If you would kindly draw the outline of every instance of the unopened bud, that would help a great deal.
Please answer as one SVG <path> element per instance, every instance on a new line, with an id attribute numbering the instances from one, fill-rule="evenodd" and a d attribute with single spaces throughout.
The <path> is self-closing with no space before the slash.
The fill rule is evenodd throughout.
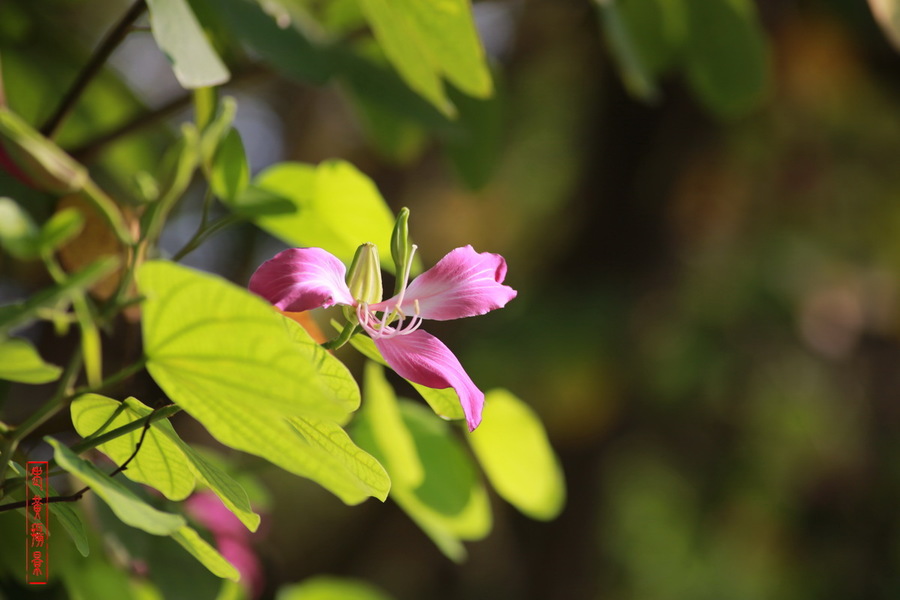
<path id="1" fill-rule="evenodd" d="M 25 183 L 38 189 L 61 195 L 81 190 L 84 186 L 88 178 L 87 170 L 52 142 L 33 129 L 19 117 L 8 110 L 0 108 L 0 152 L 0 165 Z"/>
<path id="2" fill-rule="evenodd" d="M 411 257 L 413 252 L 411 243 L 409 240 L 408 221 L 409 217 L 409 209 L 403 206 L 398 214 L 391 238 L 391 254 L 396 268 L 397 280 L 397 289 L 395 289 L 395 294 L 399 292 L 401 280 L 404 276 L 404 270 L 409 268 Z"/>
<path id="3" fill-rule="evenodd" d="M 377 246 L 371 242 L 360 245 L 356 252 L 349 270 L 347 282 L 353 299 L 360 303 L 373 304 L 381 301 L 383 292 L 379 257 Z"/>

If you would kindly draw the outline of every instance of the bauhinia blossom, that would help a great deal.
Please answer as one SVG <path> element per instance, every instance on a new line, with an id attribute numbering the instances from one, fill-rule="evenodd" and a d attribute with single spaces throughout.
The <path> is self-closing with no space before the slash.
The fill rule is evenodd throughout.
<path id="1" fill-rule="evenodd" d="M 398 293 L 388 300 L 371 303 L 362 298 L 354 298 L 346 282 L 346 268 L 339 259 L 321 248 L 296 248 L 283 251 L 261 265 L 250 279 L 249 289 L 269 301 L 281 311 L 297 312 L 339 305 L 352 307 L 359 324 L 374 341 L 386 362 L 401 376 L 410 381 L 435 389 L 452 388 L 458 393 L 470 432 L 481 422 L 484 395 L 472 381 L 455 356 L 441 341 L 419 328 L 423 320 L 448 320 L 480 315 L 504 306 L 518 293 L 503 283 L 507 269 L 505 259 L 498 254 L 478 253 L 469 245 L 452 250 L 430 269 L 408 283 L 410 259 L 398 275 L 401 279 Z"/>

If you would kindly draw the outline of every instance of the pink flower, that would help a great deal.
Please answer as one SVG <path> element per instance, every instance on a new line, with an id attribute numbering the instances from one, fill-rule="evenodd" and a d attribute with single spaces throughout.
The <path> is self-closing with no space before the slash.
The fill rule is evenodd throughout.
<path id="1" fill-rule="evenodd" d="M 195 520 L 206 528 L 213 536 L 219 551 L 223 557 L 237 569 L 240 574 L 240 582 L 251 594 L 252 598 L 260 598 L 264 589 L 263 567 L 253 549 L 251 539 L 252 534 L 247 530 L 236 516 L 228 510 L 215 494 L 207 489 L 194 494 L 185 501 L 186 512 Z"/>
<path id="2" fill-rule="evenodd" d="M 437 338 L 419 329 L 424 319 L 447 320 L 479 315 L 504 306 L 518 293 L 510 287 L 502 284 L 507 271 L 505 259 L 498 254 L 478 253 L 470 246 L 453 249 L 435 265 L 408 284 L 408 264 L 405 269 L 399 293 L 387 300 L 370 304 L 354 297 L 345 281 L 346 268 L 336 257 L 321 248 L 298 248 L 285 250 L 261 265 L 250 279 L 249 289 L 271 302 L 280 310 L 293 312 L 337 305 L 353 306 L 358 323 L 372 338 L 387 363 L 405 379 L 432 388 L 452 388 L 458 393 L 470 432 L 480 425 L 484 395 L 474 384 L 452 352 Z"/>

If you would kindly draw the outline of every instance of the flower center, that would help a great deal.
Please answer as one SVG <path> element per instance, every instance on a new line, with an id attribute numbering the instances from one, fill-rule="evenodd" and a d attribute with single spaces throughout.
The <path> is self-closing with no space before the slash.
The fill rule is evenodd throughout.
<path id="1" fill-rule="evenodd" d="M 419 315 L 420 311 L 418 300 L 414 300 L 414 313 L 411 317 L 403 311 L 402 306 L 408 283 L 412 262 L 417 246 L 413 244 L 409 257 L 398 276 L 401 278 L 402 284 L 392 310 L 383 311 L 380 317 L 375 313 L 378 311 L 370 310 L 367 302 L 360 301 L 356 307 L 356 316 L 363 329 L 374 339 L 386 339 L 400 335 L 407 335 L 418 329 L 423 320 Z"/>

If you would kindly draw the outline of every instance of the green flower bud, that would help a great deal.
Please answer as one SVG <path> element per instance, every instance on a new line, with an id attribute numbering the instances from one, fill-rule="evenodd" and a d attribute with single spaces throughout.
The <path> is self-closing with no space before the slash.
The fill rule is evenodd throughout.
<path id="1" fill-rule="evenodd" d="M 398 214 L 391 238 L 391 254 L 396 268 L 397 280 L 395 294 L 399 293 L 400 288 L 404 277 L 404 272 L 408 277 L 408 270 L 410 266 L 413 251 L 411 242 L 409 240 L 408 224 L 409 214 L 409 208 L 403 207 Z"/>
<path id="2" fill-rule="evenodd" d="M 379 258 L 377 246 L 372 243 L 364 243 L 357 249 L 347 276 L 347 283 L 353 298 L 359 303 L 373 304 L 381 301 L 383 292 Z"/>

